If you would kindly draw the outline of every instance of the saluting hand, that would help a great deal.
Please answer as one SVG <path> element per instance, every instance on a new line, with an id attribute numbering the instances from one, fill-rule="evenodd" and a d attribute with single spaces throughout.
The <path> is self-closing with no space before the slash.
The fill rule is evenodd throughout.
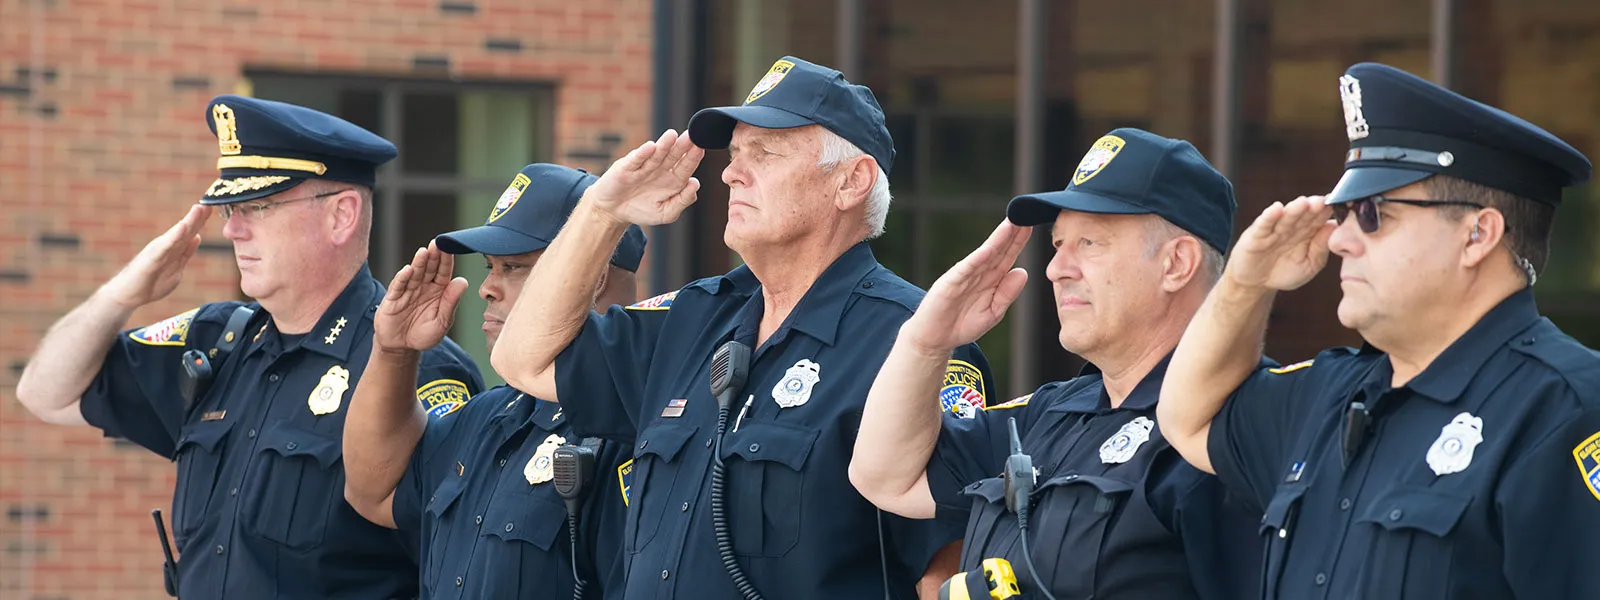
<path id="1" fill-rule="evenodd" d="M 1006 219 L 982 245 L 943 274 L 933 285 L 912 317 L 902 325 L 901 336 L 920 349 L 932 352 L 948 352 L 959 346 L 975 341 L 999 323 L 1010 306 L 1023 290 L 1027 277 L 1025 269 L 1012 267 L 1031 236 L 1031 228 L 1017 226 Z"/>
<path id="2" fill-rule="evenodd" d="M 616 162 L 584 193 L 584 199 L 603 212 L 627 223 L 648 226 L 674 222 L 685 209 L 696 201 L 700 182 L 692 176 L 704 155 L 704 150 L 694 145 L 689 137 L 668 129 L 658 140 L 646 142 Z"/>
<path id="3" fill-rule="evenodd" d="M 116 275 L 102 287 L 102 291 L 124 308 L 134 309 L 163 298 L 172 293 L 180 282 L 186 265 L 196 252 L 201 240 L 200 231 L 213 212 L 212 207 L 197 204 L 192 206 L 184 217 L 165 232 L 151 241 Z"/>
<path id="4" fill-rule="evenodd" d="M 405 266 L 396 274 L 375 315 L 373 343 L 382 350 L 407 350 L 419 352 L 433 348 L 443 340 L 451 327 L 456 306 L 468 285 L 464 278 L 452 278 L 454 256 L 439 250 L 432 241 L 429 247 L 417 249 L 411 264 Z"/>
<path id="5" fill-rule="evenodd" d="M 1225 270 L 1225 277 L 1236 284 L 1249 287 L 1285 291 L 1300 288 L 1325 267 L 1329 252 L 1328 241 L 1336 226 L 1322 196 L 1302 196 L 1286 205 L 1280 202 L 1270 206 L 1242 233 L 1231 254 Z"/>

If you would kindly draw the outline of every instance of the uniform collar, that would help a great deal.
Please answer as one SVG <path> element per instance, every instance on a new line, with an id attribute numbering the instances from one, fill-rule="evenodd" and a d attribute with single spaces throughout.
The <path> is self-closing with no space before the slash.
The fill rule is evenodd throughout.
<path id="1" fill-rule="evenodd" d="M 862 241 L 849 249 L 832 263 L 810 287 L 796 306 L 789 320 L 788 327 L 807 334 L 830 347 L 834 344 L 841 321 L 842 314 L 852 298 L 852 292 L 860 285 L 867 274 L 879 266 L 867 242 Z"/>
<path id="2" fill-rule="evenodd" d="M 368 265 L 364 263 L 339 295 L 324 313 L 316 326 L 301 338 L 294 348 L 283 348 L 281 352 L 297 349 L 303 349 L 323 354 L 337 360 L 348 361 L 351 349 L 359 336 L 357 332 L 361 320 L 370 317 L 384 293 L 383 286 L 372 277 Z M 270 322 L 263 327 L 276 333 L 276 327 Z"/>
<path id="3" fill-rule="evenodd" d="M 1079 377 L 1095 377 L 1095 383 L 1092 388 L 1083 388 L 1064 402 L 1052 406 L 1049 410 L 1056 410 L 1065 412 L 1092 413 L 1110 409 L 1110 400 L 1104 386 L 1103 375 L 1096 365 L 1087 362 L 1080 371 Z M 1130 394 L 1116 410 L 1147 411 L 1156 405 L 1166 370 L 1172 356 L 1170 352 L 1143 377 Z"/>
<path id="4" fill-rule="evenodd" d="M 1531 289 L 1525 289 L 1510 296 L 1488 312 L 1464 334 L 1450 345 L 1419 374 L 1407 383 L 1405 387 L 1442 403 L 1452 403 L 1460 397 L 1476 373 L 1480 372 L 1487 361 L 1513 337 L 1536 323 L 1540 318 Z M 1376 390 L 1386 390 L 1392 378 L 1392 364 L 1388 361 L 1380 361 L 1379 365 L 1370 372 L 1365 387 L 1378 386 Z"/>

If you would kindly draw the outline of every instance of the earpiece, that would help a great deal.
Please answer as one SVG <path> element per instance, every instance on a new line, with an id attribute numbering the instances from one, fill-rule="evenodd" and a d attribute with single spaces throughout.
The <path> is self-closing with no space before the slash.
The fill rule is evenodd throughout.
<path id="1" fill-rule="evenodd" d="M 1470 235 L 1470 239 L 1475 242 L 1479 240 L 1480 237 L 1479 226 L 1476 222 L 1472 231 Z"/>

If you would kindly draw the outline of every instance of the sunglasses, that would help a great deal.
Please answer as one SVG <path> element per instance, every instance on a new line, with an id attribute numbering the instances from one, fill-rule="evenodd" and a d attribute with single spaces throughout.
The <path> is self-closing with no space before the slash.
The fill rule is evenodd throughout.
<path id="1" fill-rule="evenodd" d="M 1403 204 L 1413 206 L 1429 207 L 1452 206 L 1466 206 L 1484 210 L 1485 205 L 1461 201 L 1425 201 L 1387 198 L 1375 195 L 1349 202 L 1330 205 L 1337 223 L 1342 225 L 1351 213 L 1355 214 L 1360 229 L 1367 234 L 1377 233 L 1381 225 L 1379 205 L 1383 203 Z"/>

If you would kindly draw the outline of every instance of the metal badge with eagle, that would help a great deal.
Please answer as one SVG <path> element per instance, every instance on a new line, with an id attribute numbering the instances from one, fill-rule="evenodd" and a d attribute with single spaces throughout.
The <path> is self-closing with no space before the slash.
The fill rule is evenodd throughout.
<path id="1" fill-rule="evenodd" d="M 313 414 L 320 416 L 335 412 L 340 408 L 343 395 L 350 385 L 349 381 L 350 375 L 348 370 L 338 365 L 333 365 L 323 376 L 308 398 L 308 406 Z"/>
<path id="2" fill-rule="evenodd" d="M 526 465 L 524 471 L 525 478 L 530 484 L 535 485 L 550 481 L 553 477 L 553 452 L 567 441 L 557 434 L 550 434 L 540 445 L 536 450 L 533 456 Z"/>
<path id="3" fill-rule="evenodd" d="M 1103 443 L 1099 450 L 1102 462 L 1106 464 L 1116 464 L 1125 463 L 1134 456 L 1140 447 L 1148 441 L 1155 424 L 1147 417 L 1139 416 L 1124 425 L 1113 435 Z"/>
<path id="4" fill-rule="evenodd" d="M 808 402 L 813 388 L 820 380 L 820 365 L 807 359 L 802 359 L 786 371 L 785 376 L 772 388 L 772 395 L 777 404 L 783 408 L 790 408 L 800 406 Z"/>
<path id="5" fill-rule="evenodd" d="M 1465 470 L 1471 463 L 1475 449 L 1483 440 L 1482 430 L 1483 426 L 1482 419 L 1465 412 L 1458 415 L 1448 424 L 1443 427 L 1440 435 L 1426 453 L 1426 462 L 1437 476 L 1455 473 Z"/>

